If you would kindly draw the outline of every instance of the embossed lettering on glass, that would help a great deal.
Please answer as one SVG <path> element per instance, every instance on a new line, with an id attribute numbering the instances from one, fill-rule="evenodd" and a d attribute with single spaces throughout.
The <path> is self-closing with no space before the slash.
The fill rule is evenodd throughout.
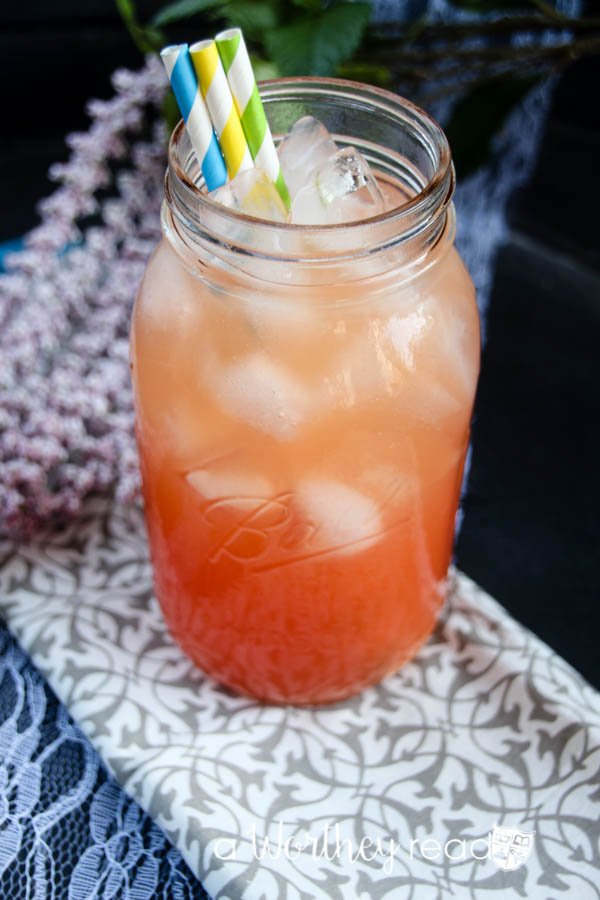
<path id="1" fill-rule="evenodd" d="M 349 82 L 291 78 L 263 86 L 263 99 L 273 134 L 283 135 L 299 116 L 310 114 L 323 121 L 339 145 L 358 147 L 374 169 L 392 211 L 348 225 L 309 227 L 268 223 L 221 207 L 202 193 L 200 174 L 181 123 L 171 138 L 162 217 L 164 237 L 148 267 L 134 308 L 131 352 L 146 513 L 157 594 L 169 628 L 186 653 L 208 674 L 236 690 L 273 702 L 322 703 L 341 699 L 379 681 L 414 655 L 431 632 L 443 601 L 479 362 L 479 330 L 473 285 L 454 247 L 453 171 L 445 135 L 425 113 L 390 93 Z"/>

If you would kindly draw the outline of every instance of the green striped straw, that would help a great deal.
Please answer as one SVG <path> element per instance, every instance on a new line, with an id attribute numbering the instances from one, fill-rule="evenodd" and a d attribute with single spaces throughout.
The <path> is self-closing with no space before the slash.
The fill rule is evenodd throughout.
<path id="1" fill-rule="evenodd" d="M 266 117 L 242 33 L 240 28 L 232 28 L 219 33 L 215 39 L 219 54 L 240 119 L 250 152 L 256 166 L 265 170 L 274 183 L 287 209 L 291 206 L 290 196 L 284 180 L 270 129 Z"/>

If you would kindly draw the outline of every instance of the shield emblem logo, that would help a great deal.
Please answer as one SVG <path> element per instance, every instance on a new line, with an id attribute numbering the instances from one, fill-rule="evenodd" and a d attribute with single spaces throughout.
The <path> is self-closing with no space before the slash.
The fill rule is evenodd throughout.
<path id="1" fill-rule="evenodd" d="M 498 867 L 505 871 L 512 871 L 524 864 L 530 855 L 533 848 L 535 832 L 524 832 L 515 827 L 500 826 L 495 823 L 491 836 L 491 856 Z"/>

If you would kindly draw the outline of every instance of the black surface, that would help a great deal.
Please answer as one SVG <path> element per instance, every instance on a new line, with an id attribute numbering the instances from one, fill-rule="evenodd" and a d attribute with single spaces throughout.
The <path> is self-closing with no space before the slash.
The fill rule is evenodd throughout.
<path id="1" fill-rule="evenodd" d="M 484 353 L 473 428 L 473 459 L 463 527 L 456 550 L 457 563 L 507 608 L 600 689 L 600 592 L 597 569 L 600 558 L 600 259 L 600 111 L 595 92 L 600 80 L 600 56 L 575 62 L 564 74 L 557 87 L 534 172 L 527 185 L 512 197 L 508 209 L 514 237 L 499 253 L 488 315 L 488 335 Z"/>
<path id="2" fill-rule="evenodd" d="M 93 0 L 89 3 L 62 2 L 48 3 L 27 0 L 19 4 L 1 4 L 0 9 L 0 75 L 3 86 L 3 125 L 0 146 L 0 173 L 2 193 L 0 224 L 0 243 L 22 234 L 37 224 L 36 202 L 56 189 L 46 174 L 51 163 L 68 159 L 68 150 L 64 140 L 66 133 L 88 129 L 90 122 L 85 112 L 85 102 L 92 97 L 109 98 L 113 93 L 109 75 L 120 66 L 139 67 L 142 59 L 120 21 L 113 0 Z"/>
<path id="3" fill-rule="evenodd" d="M 56 187 L 46 176 L 52 162 L 67 161 L 68 151 L 64 139 L 68 132 L 87 130 L 91 122 L 85 112 L 85 102 L 91 98 L 107 99 L 114 94 L 109 77 L 119 67 L 137 69 L 143 64 L 143 56 L 133 43 L 118 14 L 115 0 L 23 0 L 18 4 L 0 3 L 0 75 L 2 88 L 2 127 L 0 131 L 0 187 L 2 191 L 0 222 L 0 242 L 9 240 L 29 230 L 39 222 L 35 209 L 37 201 L 51 193 Z M 141 21 L 149 21 L 153 13 L 167 4 L 162 0 L 137 0 L 136 5 Z M 189 27 L 184 23 L 169 28 L 169 40 L 189 39 Z"/>
<path id="4" fill-rule="evenodd" d="M 600 55 L 578 61 L 569 68 L 558 83 L 550 116 L 547 121 L 537 164 L 528 184 L 515 193 L 509 204 L 509 219 L 517 230 L 534 235 L 550 247 L 560 250 L 588 266 L 600 269 L 600 105 L 597 98 L 597 91 L 600 84 Z"/>
<path id="5" fill-rule="evenodd" d="M 456 550 L 457 564 L 487 590 L 515 616 L 582 672 L 590 681 L 600 688 L 600 655 L 598 651 L 598 501 L 600 497 L 600 431 L 598 415 L 600 408 L 600 274 L 582 269 L 570 259 L 522 237 L 517 236 L 500 251 L 488 318 L 488 337 L 483 356 L 473 429 L 473 452 L 469 488 L 464 503 L 464 522 Z"/>

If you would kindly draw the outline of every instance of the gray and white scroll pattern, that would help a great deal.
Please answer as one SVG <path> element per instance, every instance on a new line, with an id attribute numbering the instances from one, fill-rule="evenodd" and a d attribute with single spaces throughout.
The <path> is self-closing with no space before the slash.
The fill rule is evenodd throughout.
<path id="1" fill-rule="evenodd" d="M 159 822 L 214 898 L 407 898 L 575 897 L 600 899 L 600 700 L 596 692 L 534 636 L 519 626 L 486 594 L 460 573 L 452 575 L 450 598 L 436 632 L 415 661 L 379 686 L 334 707 L 313 710 L 268 706 L 232 695 L 194 669 L 170 638 L 154 598 L 141 509 L 113 507 L 96 500 L 79 520 L 23 546 L 3 545 L 1 613 L 128 792 Z M 495 824 L 536 833 L 532 854 L 515 871 L 503 871 L 482 849 Z M 265 851 L 264 838 L 271 838 L 270 853 Z"/>

